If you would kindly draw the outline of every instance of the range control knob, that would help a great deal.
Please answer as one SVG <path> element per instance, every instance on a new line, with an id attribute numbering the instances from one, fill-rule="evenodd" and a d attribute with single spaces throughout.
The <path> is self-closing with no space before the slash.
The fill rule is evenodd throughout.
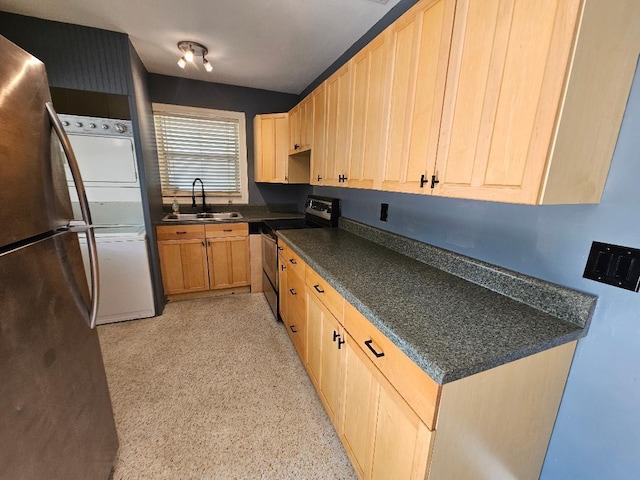
<path id="1" fill-rule="evenodd" d="M 84 125 L 80 122 L 75 122 L 75 126 L 79 128 L 83 126 Z"/>
<path id="2" fill-rule="evenodd" d="M 115 128 L 118 133 L 124 133 L 127 129 L 125 125 L 119 123 L 115 125 Z"/>
<path id="3" fill-rule="evenodd" d="M 64 121 L 62 122 L 63 126 L 69 126 L 69 122 L 68 121 Z"/>
<path id="4" fill-rule="evenodd" d="M 107 130 L 109 129 L 109 125 L 107 124 L 102 124 L 101 127 L 102 129 Z"/>
<path id="5" fill-rule="evenodd" d="M 94 129 L 96 128 L 96 125 L 93 123 L 89 123 L 88 126 L 89 128 Z"/>

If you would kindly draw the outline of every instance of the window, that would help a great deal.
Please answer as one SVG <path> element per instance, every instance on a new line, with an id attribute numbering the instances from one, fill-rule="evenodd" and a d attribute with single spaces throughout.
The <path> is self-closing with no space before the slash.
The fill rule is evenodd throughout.
<path id="1" fill-rule="evenodd" d="M 248 203 L 247 163 L 244 113 L 153 103 L 153 109 L 159 165 L 163 197 L 170 201 L 175 195 L 184 203 L 190 202 L 194 178 L 200 178 L 203 182 L 207 197 L 215 197 L 210 203 Z M 198 181 L 196 192 L 201 188 Z"/>

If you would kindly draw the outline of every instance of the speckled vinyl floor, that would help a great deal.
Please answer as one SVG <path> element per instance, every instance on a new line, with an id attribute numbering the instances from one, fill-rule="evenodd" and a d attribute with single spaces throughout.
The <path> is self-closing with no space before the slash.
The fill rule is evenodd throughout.
<path id="1" fill-rule="evenodd" d="M 308 377 L 282 325 L 274 320 L 262 294 L 245 294 L 169 303 L 161 317 L 102 326 L 98 328 L 120 442 L 113 479 L 352 479 L 356 476 Z"/>

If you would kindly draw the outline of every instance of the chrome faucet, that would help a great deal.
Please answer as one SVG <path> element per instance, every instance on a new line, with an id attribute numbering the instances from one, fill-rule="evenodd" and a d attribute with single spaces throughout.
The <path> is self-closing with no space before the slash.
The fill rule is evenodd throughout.
<path id="1" fill-rule="evenodd" d="M 206 207 L 204 185 L 201 179 L 199 178 L 195 178 L 192 184 L 192 207 L 196 209 L 195 189 L 195 185 L 198 180 L 201 184 L 202 206 L 202 212 L 205 213 L 206 211 Z"/>

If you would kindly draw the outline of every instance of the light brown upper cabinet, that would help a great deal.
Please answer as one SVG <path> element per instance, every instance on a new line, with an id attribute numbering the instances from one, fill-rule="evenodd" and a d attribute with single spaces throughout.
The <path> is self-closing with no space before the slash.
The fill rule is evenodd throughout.
<path id="1" fill-rule="evenodd" d="M 640 2 L 585 0 L 552 0 L 536 1 L 510 0 L 458 0 L 451 50 L 442 125 L 435 173 L 439 182 L 433 191 L 434 195 L 531 204 L 596 203 L 600 201 L 618 134 L 638 57 Z"/>
<path id="2" fill-rule="evenodd" d="M 350 113 L 351 93 L 351 63 L 349 62 L 342 67 L 325 81 L 326 95 L 326 108 L 325 112 L 326 130 L 326 145 L 324 163 L 324 173 L 321 184 L 327 186 L 340 185 L 347 176 L 349 142 L 350 138 L 350 125 L 351 117 Z"/>
<path id="3" fill-rule="evenodd" d="M 311 148 L 313 125 L 313 112 L 311 96 L 308 96 L 292 109 L 289 112 L 289 152 L 291 155 L 307 151 Z"/>
<path id="4" fill-rule="evenodd" d="M 377 189 L 415 193 L 426 191 L 424 181 L 434 171 L 440 127 L 455 6 L 455 0 L 422 0 L 387 29 L 387 59 L 390 78 L 388 92 L 386 149 L 378 170 Z"/>
<path id="5" fill-rule="evenodd" d="M 270 114 L 256 115 L 254 119 L 254 173 L 256 182 L 281 183 L 309 183 L 309 158 L 290 157 L 288 145 L 289 141 L 289 117 L 287 113 L 278 114 Z"/>
<path id="6" fill-rule="evenodd" d="M 296 105 L 293 109 L 290 110 L 288 114 L 289 118 L 289 137 L 288 144 L 290 153 L 296 153 L 300 148 L 300 130 L 301 118 L 300 105 Z"/>
<path id="7" fill-rule="evenodd" d="M 383 111 L 386 86 L 386 35 L 382 34 L 371 42 L 350 61 L 352 74 L 351 95 L 351 130 L 346 178 L 343 183 L 347 186 L 351 187 L 373 189 L 376 168 L 382 155 L 383 128 L 386 124 Z"/>
<path id="8" fill-rule="evenodd" d="M 288 117 L 287 113 L 281 113 L 277 114 L 272 114 L 256 115 L 254 119 L 254 146 L 255 152 L 254 173 L 256 182 L 285 183 L 288 158 Z"/>
<path id="9" fill-rule="evenodd" d="M 326 93 L 325 84 L 323 83 L 311 93 L 312 119 L 312 144 L 310 158 L 311 165 L 310 170 L 311 176 L 310 183 L 314 185 L 322 185 L 324 175 L 325 167 L 326 131 Z"/>

